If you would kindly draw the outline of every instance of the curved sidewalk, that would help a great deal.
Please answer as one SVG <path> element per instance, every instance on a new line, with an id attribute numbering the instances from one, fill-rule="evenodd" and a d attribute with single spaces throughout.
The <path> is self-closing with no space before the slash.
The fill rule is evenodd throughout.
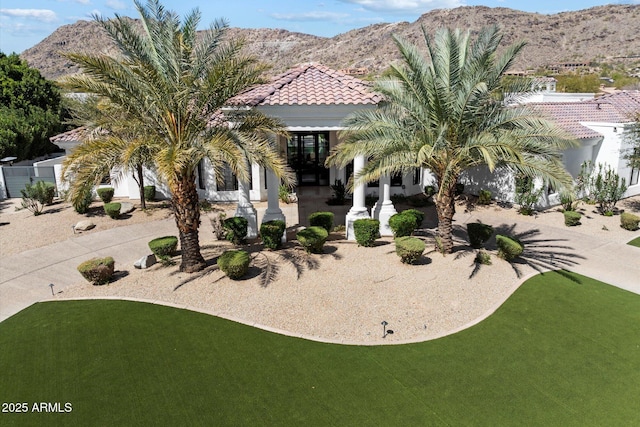
<path id="1" fill-rule="evenodd" d="M 174 219 L 168 219 L 153 222 L 131 225 L 74 237 L 58 243 L 3 258 L 0 262 L 0 322 L 36 302 L 51 299 L 53 283 L 53 293 L 63 291 L 66 287 L 84 280 L 75 268 L 83 261 L 93 257 L 114 256 L 117 266 L 131 267 L 133 261 L 148 253 L 148 242 L 159 235 L 176 234 Z M 548 241 L 562 242 L 565 246 L 562 250 L 575 255 L 571 266 L 559 266 L 635 293 L 640 294 L 640 249 L 621 242 L 603 239 L 566 229 L 522 222 L 517 224 L 518 230 L 536 230 L 536 239 L 541 242 Z M 461 224 L 479 219 L 492 224 L 499 224 L 502 220 L 495 215 L 468 214 L 460 217 L 456 223 Z M 639 235 L 629 233 L 628 241 Z"/>

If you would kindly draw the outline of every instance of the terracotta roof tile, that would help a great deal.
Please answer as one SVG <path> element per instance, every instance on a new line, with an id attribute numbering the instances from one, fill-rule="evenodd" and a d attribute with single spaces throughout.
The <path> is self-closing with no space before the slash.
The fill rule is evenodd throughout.
<path id="1" fill-rule="evenodd" d="M 369 84 L 359 79 L 321 65 L 312 63 L 297 66 L 276 77 L 269 83 L 255 87 L 231 99 L 229 104 L 253 106 L 264 105 L 327 105 L 344 104 L 353 105 L 364 104 L 375 105 L 382 100 L 381 96 L 373 92 Z"/>
<path id="2" fill-rule="evenodd" d="M 81 141 L 87 138 L 89 134 L 85 127 L 81 127 L 56 135 L 50 138 L 50 140 L 53 144 L 60 142 L 72 142 Z"/>

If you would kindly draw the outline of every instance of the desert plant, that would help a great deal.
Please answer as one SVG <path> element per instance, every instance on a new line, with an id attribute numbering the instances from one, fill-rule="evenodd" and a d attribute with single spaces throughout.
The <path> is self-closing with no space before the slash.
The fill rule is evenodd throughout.
<path id="1" fill-rule="evenodd" d="M 224 220 L 222 223 L 225 230 L 225 236 L 226 240 L 230 241 L 235 245 L 244 244 L 246 241 L 248 230 L 248 219 L 241 217 L 232 217 Z"/>
<path id="2" fill-rule="evenodd" d="M 109 282 L 114 273 L 115 263 L 113 257 L 107 257 L 105 258 L 94 258 L 80 264 L 77 269 L 86 280 L 95 285 L 101 285 Z"/>
<path id="3" fill-rule="evenodd" d="M 414 264 L 419 260 L 426 247 L 425 243 L 421 240 L 415 237 L 407 236 L 399 237 L 394 240 L 397 254 L 401 259 L 402 262 L 408 264 Z"/>
<path id="4" fill-rule="evenodd" d="M 296 237 L 299 243 L 304 247 L 307 252 L 312 253 L 323 253 L 323 246 L 328 236 L 328 232 L 325 228 L 318 226 L 312 226 L 302 230 L 297 233 Z"/>
<path id="5" fill-rule="evenodd" d="M 277 249 L 281 246 L 282 242 L 282 238 L 286 229 L 286 225 L 284 221 L 280 220 L 273 220 L 266 222 L 262 223 L 260 229 L 260 233 L 262 241 L 265 247 L 271 249 Z"/>
<path id="6" fill-rule="evenodd" d="M 81 190 L 81 195 L 72 201 L 73 206 L 75 211 L 80 214 L 87 214 L 89 207 L 93 201 L 93 191 L 91 187 L 87 186 Z"/>
<path id="7" fill-rule="evenodd" d="M 214 235 L 215 235 L 217 240 L 223 240 L 225 237 L 225 230 L 223 224 L 224 219 L 226 218 L 226 214 L 223 212 L 214 213 L 210 220 L 213 230 Z"/>
<path id="8" fill-rule="evenodd" d="M 484 243 L 493 235 L 494 231 L 493 227 L 489 225 L 480 223 L 467 223 L 467 231 L 469 238 L 470 245 L 474 248 L 482 248 Z"/>
<path id="9" fill-rule="evenodd" d="M 333 229 L 334 219 L 334 214 L 331 212 L 314 212 L 308 217 L 310 226 L 319 226 L 325 229 L 329 233 Z"/>
<path id="10" fill-rule="evenodd" d="M 424 220 L 425 216 L 424 212 L 421 211 L 416 209 L 407 209 L 401 212 L 401 213 L 414 216 L 416 220 L 416 228 L 419 228 L 422 224 Z"/>
<path id="11" fill-rule="evenodd" d="M 483 205 L 487 205 L 491 204 L 491 198 L 492 194 L 491 191 L 487 190 L 480 190 L 479 193 L 478 200 L 478 204 Z"/>
<path id="12" fill-rule="evenodd" d="M 591 175 L 590 178 L 592 190 L 592 198 L 598 205 L 598 211 L 602 214 L 613 213 L 616 204 L 623 196 L 627 188 L 625 179 L 620 177 L 615 171 L 608 166 L 600 165 L 599 163 L 597 173 Z"/>
<path id="13" fill-rule="evenodd" d="M 623 212 L 620 216 L 620 223 L 621 227 L 625 229 L 630 231 L 634 231 L 639 229 L 640 217 L 636 215 L 627 212 Z"/>
<path id="14" fill-rule="evenodd" d="M 475 263 L 485 265 L 491 265 L 492 263 L 490 254 L 484 251 L 479 251 L 476 255 L 475 259 Z"/>
<path id="15" fill-rule="evenodd" d="M 172 254 L 176 251 L 178 243 L 178 238 L 175 236 L 165 236 L 158 238 L 154 239 L 149 242 L 148 245 L 154 255 L 155 255 L 164 263 L 168 263 Z"/>
<path id="16" fill-rule="evenodd" d="M 563 213 L 564 215 L 564 222 L 566 226 L 575 226 L 580 225 L 581 213 L 575 211 L 567 210 Z"/>
<path id="17" fill-rule="evenodd" d="M 389 226 L 391 229 L 395 238 L 407 236 L 410 236 L 417 227 L 417 220 L 416 216 L 410 213 L 407 213 L 403 212 L 392 215 L 389 219 Z"/>
<path id="18" fill-rule="evenodd" d="M 331 187 L 333 193 L 331 197 L 328 202 L 328 204 L 333 205 L 342 205 L 345 203 L 346 195 L 346 188 L 341 179 L 336 179 Z"/>
<path id="19" fill-rule="evenodd" d="M 374 246 L 375 240 L 380 237 L 379 229 L 380 227 L 380 221 L 376 219 L 362 218 L 354 221 L 353 225 L 356 241 L 358 245 L 366 247 L 370 247 Z"/>
<path id="20" fill-rule="evenodd" d="M 496 237 L 496 243 L 498 247 L 498 256 L 506 261 L 510 261 L 519 256 L 523 253 L 524 246 L 518 239 L 512 236 L 507 236 L 498 234 Z"/>
<path id="21" fill-rule="evenodd" d="M 147 201 L 154 201 L 156 193 L 156 189 L 155 185 L 144 186 L 143 192 L 144 194 L 144 200 Z"/>
<path id="22" fill-rule="evenodd" d="M 564 211 L 575 211 L 576 205 L 576 195 L 573 191 L 569 190 L 564 190 L 559 193 L 560 202 Z"/>
<path id="23" fill-rule="evenodd" d="M 424 193 L 427 197 L 431 197 L 435 195 L 436 193 L 436 189 L 434 185 L 429 185 L 424 187 Z"/>
<path id="24" fill-rule="evenodd" d="M 104 204 L 110 203 L 114 195 L 114 188 L 112 187 L 101 187 L 96 190 L 99 197 L 102 201 Z"/>
<path id="25" fill-rule="evenodd" d="M 41 214 L 44 206 L 51 204 L 55 195 L 55 185 L 51 183 L 42 181 L 38 181 L 34 184 L 27 183 L 24 189 L 20 190 L 22 197 L 22 201 L 21 203 L 22 207 L 27 209 L 37 216 Z"/>
<path id="26" fill-rule="evenodd" d="M 542 188 L 536 190 L 533 180 L 528 177 L 516 177 L 515 201 L 520 207 L 518 212 L 524 215 L 532 215 L 535 205 L 539 200 L 543 190 Z"/>
<path id="27" fill-rule="evenodd" d="M 107 215 L 113 219 L 118 219 L 120 215 L 121 203 L 105 203 L 104 206 L 104 210 Z"/>
<path id="28" fill-rule="evenodd" d="M 241 250 L 227 250 L 220 255 L 217 260 L 217 264 L 222 271 L 231 279 L 236 280 L 244 276 L 248 272 L 250 261 L 250 257 L 247 251 Z"/>

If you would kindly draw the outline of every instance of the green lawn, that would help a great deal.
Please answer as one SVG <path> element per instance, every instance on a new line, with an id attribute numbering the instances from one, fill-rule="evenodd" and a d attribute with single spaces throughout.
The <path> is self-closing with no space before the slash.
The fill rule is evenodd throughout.
<path id="1" fill-rule="evenodd" d="M 628 244 L 633 246 L 640 247 L 640 237 L 634 239 L 629 242 L 628 243 Z"/>
<path id="2" fill-rule="evenodd" d="M 71 402 L 72 413 L 0 414 L 0 425 L 170 425 L 243 426 L 266 425 L 382 425 L 386 426 L 443 425 L 538 425 L 543 426 L 640 425 L 640 296 L 580 276 L 577 284 L 554 272 L 530 279 L 490 318 L 463 332 L 434 341 L 409 345 L 366 347 L 331 345 L 286 337 L 197 313 L 162 306 L 120 301 L 83 301 L 39 303 L 0 324 L 0 395 L 2 402 Z"/>

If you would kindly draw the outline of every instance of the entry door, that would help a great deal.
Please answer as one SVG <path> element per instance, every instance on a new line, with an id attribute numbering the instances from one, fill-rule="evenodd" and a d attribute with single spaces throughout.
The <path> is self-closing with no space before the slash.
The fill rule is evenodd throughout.
<path id="1" fill-rule="evenodd" d="M 308 186 L 329 185 L 329 169 L 325 168 L 324 164 L 329 152 L 329 137 L 328 133 L 295 133 L 288 144 L 288 155 L 289 165 L 295 170 L 297 175 L 298 185 Z"/>

